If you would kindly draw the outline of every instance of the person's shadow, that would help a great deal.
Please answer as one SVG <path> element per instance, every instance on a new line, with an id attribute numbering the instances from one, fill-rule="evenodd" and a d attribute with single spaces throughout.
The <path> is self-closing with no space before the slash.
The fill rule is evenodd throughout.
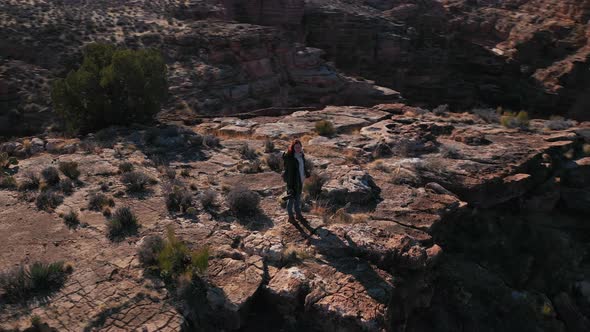
<path id="1" fill-rule="evenodd" d="M 345 242 L 338 236 L 321 225 L 314 228 L 308 221 L 298 221 L 294 226 L 302 235 L 323 257 L 323 262 L 329 265 L 342 273 L 350 276 L 363 285 L 368 295 L 376 301 L 387 306 L 393 293 L 392 285 L 376 272 L 371 263 L 357 248 L 356 244 L 349 239 Z M 392 273 L 392 271 L 384 270 L 385 272 Z M 390 293 L 387 292 L 387 288 L 390 288 Z"/>

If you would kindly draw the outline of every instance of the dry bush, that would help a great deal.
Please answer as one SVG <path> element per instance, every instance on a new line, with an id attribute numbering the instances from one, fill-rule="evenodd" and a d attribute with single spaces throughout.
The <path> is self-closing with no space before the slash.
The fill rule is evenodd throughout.
<path id="1" fill-rule="evenodd" d="M 256 214 L 258 212 L 260 200 L 260 196 L 255 192 L 246 188 L 241 186 L 237 186 L 230 190 L 226 197 L 226 201 L 231 211 L 237 216 L 252 215 Z"/>

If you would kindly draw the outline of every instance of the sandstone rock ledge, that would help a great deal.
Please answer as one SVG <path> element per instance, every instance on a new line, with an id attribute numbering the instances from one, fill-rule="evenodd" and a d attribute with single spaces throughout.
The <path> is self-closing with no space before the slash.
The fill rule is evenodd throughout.
<path id="1" fill-rule="evenodd" d="M 0 329 L 25 329 L 34 314 L 51 326 L 64 331 L 99 330 L 179 330 L 181 326 L 205 330 L 298 329 L 329 331 L 392 331 L 404 326 L 420 332 L 419 318 L 441 308 L 441 289 L 457 269 L 470 265 L 457 258 L 454 244 L 446 234 L 469 212 L 499 206 L 531 210 L 540 204 L 549 210 L 562 206 L 587 212 L 589 186 L 588 157 L 582 157 L 584 145 L 590 143 L 590 128 L 586 122 L 562 131 L 546 130 L 544 121 L 533 120 L 528 130 L 508 129 L 470 114 L 436 114 L 397 103 L 370 108 L 330 107 L 317 111 L 305 111 L 278 118 L 268 117 L 215 119 L 193 127 L 138 130 L 111 128 L 109 133 L 73 140 L 37 137 L 39 150 L 24 150 L 22 140 L 1 144 L 0 150 L 19 157 L 19 166 L 9 169 L 19 183 L 26 180 L 27 172 L 37 172 L 60 161 L 77 161 L 82 172 L 80 182 L 54 211 L 39 211 L 34 204 L 35 193 L 4 189 L 0 190 L 0 241 L 6 249 L 0 252 L 0 265 L 3 269 L 38 260 L 65 260 L 73 263 L 74 271 L 63 288 L 44 301 L 32 303 L 27 307 L 5 303 L 0 308 Z M 200 315 L 181 303 L 159 278 L 148 275 L 138 261 L 137 249 L 146 235 L 163 234 L 168 225 L 192 248 L 209 246 L 211 253 Z M 296 226 L 289 224 L 277 198 L 283 191 L 280 175 L 263 163 L 253 171 L 243 171 L 243 145 L 248 144 L 262 160 L 279 151 L 264 152 L 264 139 L 270 137 L 281 151 L 293 136 L 301 137 L 315 173 L 327 178 L 318 201 L 306 197 L 304 204 L 309 224 Z M 164 195 L 173 170 L 176 185 L 183 184 L 195 199 L 207 189 L 222 193 L 230 186 L 242 184 L 255 191 L 261 199 L 259 212 L 252 217 L 232 215 L 222 194 L 214 210 L 197 207 L 196 216 L 167 212 Z M 115 206 L 130 206 L 142 224 L 138 234 L 119 242 L 109 241 L 103 214 L 87 209 L 90 194 L 100 191 L 114 198 Z M 121 162 L 130 161 L 137 169 L 159 180 L 143 195 L 128 194 L 117 172 Z M 318 137 L 313 128 L 318 119 L 332 120 L 337 133 L 329 137 Z M 70 231 L 57 214 L 77 211 L 84 226 Z M 476 279 L 491 280 L 507 294 L 518 287 L 496 282 L 496 273 L 470 270 Z M 558 308 L 568 308 L 572 320 L 583 316 L 565 295 L 556 296 Z M 198 134 L 217 134 L 223 137 L 220 146 L 201 145 Z M 555 315 L 544 318 L 556 327 L 563 323 Z M 237 135 L 228 135 L 228 128 L 248 128 Z"/>

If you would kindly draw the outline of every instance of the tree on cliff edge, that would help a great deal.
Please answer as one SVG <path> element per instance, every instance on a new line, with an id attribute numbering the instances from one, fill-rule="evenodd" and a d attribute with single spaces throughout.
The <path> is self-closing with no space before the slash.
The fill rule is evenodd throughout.
<path id="1" fill-rule="evenodd" d="M 167 81 L 167 68 L 161 56 L 157 51 L 144 49 L 140 50 L 118 49 L 111 45 L 94 43 L 85 47 L 83 63 L 77 71 L 71 71 L 66 78 L 57 80 L 53 86 L 51 95 L 54 108 L 64 121 L 66 131 L 71 133 L 78 132 L 85 132 L 102 128 L 112 125 L 124 125 L 136 122 L 144 122 L 149 120 L 159 111 L 161 104 L 166 98 L 168 86 Z"/>

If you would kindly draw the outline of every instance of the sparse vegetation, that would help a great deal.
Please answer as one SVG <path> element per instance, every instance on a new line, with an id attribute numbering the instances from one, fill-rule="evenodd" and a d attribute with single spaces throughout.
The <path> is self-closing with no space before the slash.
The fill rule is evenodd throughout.
<path id="1" fill-rule="evenodd" d="M 129 235 L 135 234 L 140 225 L 139 224 L 136 216 L 129 207 L 119 207 L 115 212 L 107 222 L 108 234 L 111 239 L 120 238 Z"/>
<path id="2" fill-rule="evenodd" d="M 489 123 L 498 123 L 500 122 L 500 118 L 501 110 L 495 110 L 491 108 L 477 108 L 472 110 L 472 114 L 473 113 L 478 116 L 486 122 Z"/>
<path id="3" fill-rule="evenodd" d="M 218 196 L 216 191 L 209 189 L 201 193 L 199 197 L 202 207 L 206 210 L 210 210 L 216 207 L 217 203 L 217 196 Z"/>
<path id="4" fill-rule="evenodd" d="M 281 264 L 284 266 L 295 265 L 305 260 L 313 257 L 314 256 L 302 248 L 299 248 L 292 244 L 289 244 L 281 253 Z"/>
<path id="5" fill-rule="evenodd" d="M 193 198 L 192 193 L 185 188 L 180 186 L 174 185 L 169 187 L 165 189 L 165 199 L 166 205 L 169 211 L 172 212 L 180 211 L 181 212 L 186 212 L 188 208 L 193 206 Z"/>
<path id="6" fill-rule="evenodd" d="M 279 173 L 282 171 L 283 167 L 283 161 L 280 154 L 278 153 L 270 153 L 265 156 L 264 160 L 268 167 L 272 170 Z"/>
<path id="7" fill-rule="evenodd" d="M 18 164 L 18 160 L 14 157 L 9 157 L 9 155 L 5 152 L 0 152 L 0 175 L 5 172 L 5 169 L 7 169 L 12 165 L 16 165 Z"/>
<path id="8" fill-rule="evenodd" d="M 205 145 L 210 148 L 214 148 L 220 146 L 220 140 L 217 136 L 213 135 L 205 135 L 203 139 Z"/>
<path id="9" fill-rule="evenodd" d="M 52 291 L 56 290 L 62 287 L 66 279 L 68 274 L 72 272 L 71 266 L 66 266 L 63 262 L 59 261 L 50 264 L 38 262 L 33 263 L 29 266 L 21 266 L 0 274 L 0 288 L 3 289 L 5 298 L 12 302 L 21 302 L 26 301 L 34 297 L 47 295 Z"/>
<path id="10" fill-rule="evenodd" d="M 190 169 L 186 168 L 182 169 L 182 170 L 180 174 L 183 177 L 190 177 Z"/>
<path id="11" fill-rule="evenodd" d="M 64 223 L 70 228 L 75 228 L 80 224 L 79 217 L 77 213 L 71 210 L 71 211 L 63 216 Z"/>
<path id="12" fill-rule="evenodd" d="M 251 174 L 258 173 L 262 172 L 262 168 L 260 160 L 256 159 L 256 160 L 249 161 L 242 163 L 238 166 L 240 172 L 247 174 Z"/>
<path id="13" fill-rule="evenodd" d="M 162 167 L 159 167 L 159 171 L 170 180 L 174 180 L 176 177 L 176 173 L 175 169 L 168 167 L 164 166 L 160 166 Z"/>
<path id="14" fill-rule="evenodd" d="M 158 261 L 158 256 L 164 247 L 164 240 L 161 236 L 157 235 L 152 235 L 147 237 L 143 240 L 142 244 L 138 250 L 139 261 L 145 266 L 155 266 Z"/>
<path id="15" fill-rule="evenodd" d="M 328 120 L 320 120 L 315 123 L 315 129 L 318 134 L 322 136 L 330 136 L 335 135 L 336 131 L 332 122 Z"/>
<path id="16" fill-rule="evenodd" d="M 307 180 L 304 184 L 303 190 L 312 198 L 317 199 L 321 194 L 323 186 L 327 181 L 328 180 L 326 176 L 320 175 L 316 173 L 313 173 Z"/>
<path id="17" fill-rule="evenodd" d="M 391 177 L 389 182 L 400 185 L 403 184 L 412 185 L 416 185 L 420 183 L 421 179 L 415 167 L 411 165 L 403 166 L 400 165 L 396 167 L 391 171 Z"/>
<path id="18" fill-rule="evenodd" d="M 113 198 L 109 197 L 102 193 L 91 193 L 88 205 L 89 210 L 98 211 L 104 210 L 103 209 L 103 208 L 108 207 L 113 207 L 115 204 Z"/>
<path id="19" fill-rule="evenodd" d="M 16 179 L 12 176 L 1 176 L 0 174 L 0 189 L 13 189 L 17 188 L 17 183 Z"/>
<path id="20" fill-rule="evenodd" d="M 26 171 L 28 172 L 25 172 L 23 178 L 20 183 L 19 188 L 20 191 L 34 190 L 38 189 L 40 185 L 40 179 L 37 174 L 34 173 L 30 171 Z"/>
<path id="21" fill-rule="evenodd" d="M 271 139 L 267 138 L 264 142 L 264 152 L 266 153 L 270 153 L 274 152 L 275 148 L 274 142 Z"/>
<path id="22" fill-rule="evenodd" d="M 391 172 L 391 169 L 380 160 L 379 160 L 375 162 L 374 161 L 373 168 L 380 171 L 387 173 Z"/>
<path id="23" fill-rule="evenodd" d="M 459 151 L 456 147 L 452 146 L 445 145 L 440 148 L 440 153 L 442 157 L 452 159 L 458 159 L 461 157 L 461 153 Z"/>
<path id="24" fill-rule="evenodd" d="M 76 180 L 80 177 L 80 172 L 78 168 L 78 163 L 74 161 L 69 161 L 71 162 L 60 162 L 59 165 L 59 170 L 67 177 L 72 180 Z"/>
<path id="25" fill-rule="evenodd" d="M 243 144 L 240 148 L 239 151 L 242 158 L 249 160 L 253 160 L 258 158 L 258 153 L 247 144 Z"/>
<path id="26" fill-rule="evenodd" d="M 166 66 L 160 54 L 154 50 L 140 50 L 118 49 L 111 45 L 94 43 L 87 46 L 84 50 L 84 59 L 80 69 L 70 72 L 65 79 L 58 80 L 54 83 L 51 94 L 53 104 L 56 112 L 65 120 L 67 132 L 86 131 L 103 128 L 112 125 L 122 125 L 149 120 L 159 109 L 167 94 Z"/>
<path id="27" fill-rule="evenodd" d="M 58 170 L 55 167 L 51 166 L 42 170 L 41 174 L 46 184 L 50 186 L 54 186 L 60 183 L 60 179 Z"/>
<path id="28" fill-rule="evenodd" d="M 554 130 L 564 130 L 569 128 L 575 125 L 575 122 L 571 120 L 568 120 L 560 116 L 551 116 L 549 120 L 545 122 L 545 126 L 547 129 Z"/>
<path id="29" fill-rule="evenodd" d="M 167 280 L 171 280 L 182 275 L 187 275 L 191 277 L 194 275 L 202 275 L 206 270 L 208 266 L 209 254 L 209 250 L 207 247 L 197 250 L 191 251 L 185 243 L 176 236 L 172 227 L 167 227 L 167 237 L 164 241 L 160 236 L 152 236 L 145 239 L 138 252 L 141 262 L 147 267 L 159 271 L 160 275 Z"/>
<path id="30" fill-rule="evenodd" d="M 134 171 L 134 166 L 132 163 L 128 162 L 122 162 L 124 163 L 119 164 L 119 169 L 120 173 L 128 173 Z"/>
<path id="31" fill-rule="evenodd" d="M 125 185 L 128 191 L 133 192 L 140 192 L 145 191 L 148 185 L 153 184 L 154 180 L 146 174 L 142 172 L 138 171 L 128 172 L 123 174 L 121 180 Z"/>
<path id="32" fill-rule="evenodd" d="M 63 197 L 52 190 L 47 190 L 45 191 L 41 191 L 38 195 L 36 199 L 36 205 L 38 209 L 43 210 L 49 211 L 54 209 L 60 205 L 63 201 Z"/>
<path id="33" fill-rule="evenodd" d="M 237 216 L 252 215 L 258 211 L 260 199 L 259 195 L 255 192 L 241 186 L 238 186 L 231 189 L 227 195 L 226 198 L 227 203 L 231 211 Z"/>
<path id="34" fill-rule="evenodd" d="M 69 178 L 65 178 L 60 181 L 59 186 L 60 190 L 66 195 L 68 195 L 72 194 L 74 190 L 74 186 L 73 182 Z"/>
<path id="35" fill-rule="evenodd" d="M 521 111 L 517 113 L 511 112 L 504 112 L 500 118 L 500 122 L 504 127 L 511 128 L 519 128 L 524 129 L 528 128 L 529 124 L 529 120 L 528 113 L 524 111 Z"/>

